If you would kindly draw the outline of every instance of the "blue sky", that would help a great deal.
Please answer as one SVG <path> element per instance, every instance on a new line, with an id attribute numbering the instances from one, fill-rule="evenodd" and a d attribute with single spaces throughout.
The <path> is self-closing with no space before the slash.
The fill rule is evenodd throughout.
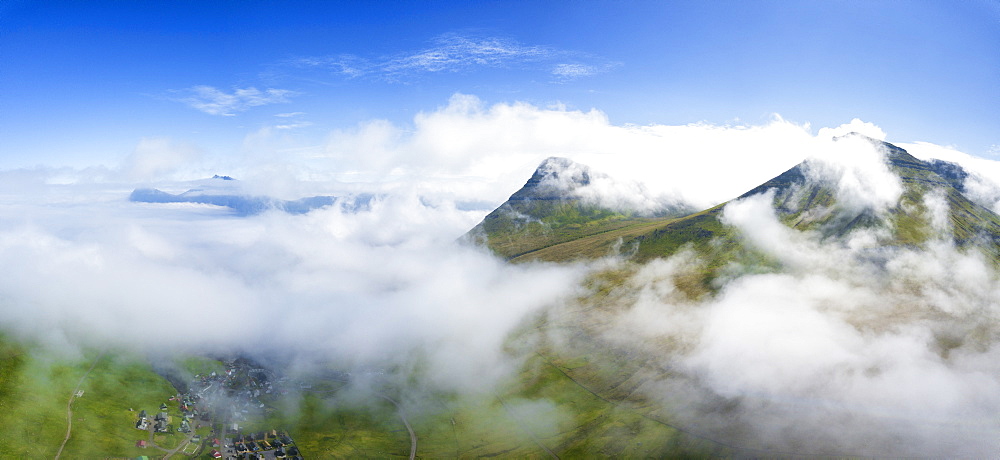
<path id="1" fill-rule="evenodd" d="M 261 2 L 57 2 L 5 1 L 0 10 L 0 167 L 118 165 L 145 138 L 167 138 L 218 158 L 238 153 L 247 136 L 265 127 L 281 129 L 290 148 L 322 143 L 329 133 L 380 118 L 406 126 L 417 113 L 443 107 L 454 93 L 473 94 L 488 103 L 525 102 L 536 106 L 603 111 L 612 124 L 762 124 L 776 115 L 814 128 L 837 126 L 856 117 L 884 128 L 892 142 L 937 142 L 978 156 L 997 157 L 1000 140 L 1000 4 L 991 1 L 673 2 Z"/>

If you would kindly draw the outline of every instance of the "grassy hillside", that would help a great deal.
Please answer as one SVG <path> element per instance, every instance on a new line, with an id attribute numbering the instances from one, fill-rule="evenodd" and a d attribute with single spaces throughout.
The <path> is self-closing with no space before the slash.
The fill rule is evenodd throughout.
<path id="1" fill-rule="evenodd" d="M 515 259 L 544 248 L 585 237 L 629 228 L 656 220 L 631 217 L 623 214 L 583 204 L 573 198 L 540 201 L 536 200 L 505 204 L 487 216 L 484 221 L 470 232 L 472 239 L 484 244 L 498 255 L 507 259 Z"/>
<path id="2" fill-rule="evenodd" d="M 418 454 L 423 458 L 544 457 L 550 452 L 563 457 L 594 456 L 658 457 L 684 454 L 703 458 L 720 447 L 683 433 L 658 418 L 653 408 L 615 400 L 615 393 L 581 384 L 595 372 L 605 375 L 619 374 L 620 368 L 587 368 L 578 363 L 592 358 L 588 356 L 561 358 L 544 351 L 530 355 L 520 373 L 496 391 L 470 395 L 432 394 L 418 404 L 423 407 L 406 415 L 419 439 Z M 149 435 L 133 427 L 138 410 L 154 411 L 176 391 L 141 360 L 119 353 L 88 352 L 80 359 L 59 358 L 35 346 L 25 345 L 4 337 L 0 342 L 0 447 L 8 456 L 26 458 L 54 458 L 66 433 L 66 403 L 82 376 L 83 395 L 73 401 L 73 431 L 61 458 L 135 457 L 164 455 L 163 450 L 136 448 L 134 442 Z M 344 382 L 320 380 L 307 391 L 282 402 L 286 410 L 274 410 L 261 419 L 243 424 L 246 431 L 280 428 L 292 433 L 300 449 L 310 457 L 350 458 L 355 457 L 408 457 L 411 441 L 395 405 L 376 394 L 368 395 L 362 404 L 343 397 Z M 168 448 L 178 443 L 178 434 L 156 434 L 157 443 Z M 193 359 L 183 362 L 197 368 L 212 368 L 215 364 Z"/>
<path id="3" fill-rule="evenodd" d="M 659 210 L 655 216 L 641 216 L 635 212 L 603 207 L 597 203 L 580 198 L 578 191 L 590 184 L 594 176 L 587 167 L 563 158 L 549 158 L 542 163 L 521 189 L 512 194 L 506 202 L 485 217 L 483 221 L 467 234 L 466 239 L 486 246 L 496 254 L 508 260 L 539 258 L 533 252 L 582 238 L 594 236 L 596 242 L 603 241 L 599 235 L 617 231 L 630 232 L 645 225 L 656 225 L 666 219 L 682 216 L 691 212 L 684 204 L 676 203 Z M 598 243 L 584 253 L 559 255 L 560 260 L 581 257 L 597 257 L 606 255 L 615 247 Z M 542 255 L 542 259 L 550 259 L 552 255 Z"/>
<path id="4" fill-rule="evenodd" d="M 582 363 L 600 360 L 588 354 L 566 358 L 557 357 L 544 350 L 530 355 L 520 372 L 498 390 L 466 395 L 437 393 L 425 395 L 406 416 L 418 438 L 417 455 L 423 458 L 544 458 L 551 454 L 566 458 L 589 457 L 644 457 L 701 458 L 731 450 L 707 440 L 687 434 L 670 425 L 654 405 L 634 403 L 621 397 L 620 389 L 598 386 L 592 388 L 581 382 L 623 374 L 621 368 L 588 366 Z M 260 426 L 287 426 L 304 452 L 328 457 L 405 457 L 409 455 L 410 437 L 394 405 L 376 394 L 368 394 L 363 405 L 344 398 L 343 388 L 335 385 L 318 385 L 302 395 L 286 414 L 273 413 Z"/>
<path id="5" fill-rule="evenodd" d="M 152 449 L 135 448 L 135 441 L 146 438 L 146 433 L 134 428 L 135 417 L 139 410 L 153 411 L 176 391 L 141 359 L 122 353 L 116 355 L 87 350 L 80 358 L 69 358 L 46 351 L 40 347 L 15 341 L 8 336 L 0 335 L 0 451 L 5 456 L 25 458 L 53 458 L 67 433 L 67 402 L 79 382 L 84 394 L 73 401 L 73 430 L 62 454 L 62 458 L 100 458 L 110 456 L 127 456 L 150 455 Z"/>

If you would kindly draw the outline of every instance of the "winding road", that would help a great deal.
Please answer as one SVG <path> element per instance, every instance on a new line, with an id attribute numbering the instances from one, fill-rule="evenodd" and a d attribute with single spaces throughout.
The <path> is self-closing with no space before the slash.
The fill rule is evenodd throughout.
<path id="1" fill-rule="evenodd" d="M 408 431 L 411 439 L 411 450 L 409 458 L 411 460 L 415 459 L 417 448 L 417 436 L 406 418 L 401 406 L 398 402 L 391 398 L 380 393 L 379 396 L 387 400 L 396 406 L 400 417 Z"/>

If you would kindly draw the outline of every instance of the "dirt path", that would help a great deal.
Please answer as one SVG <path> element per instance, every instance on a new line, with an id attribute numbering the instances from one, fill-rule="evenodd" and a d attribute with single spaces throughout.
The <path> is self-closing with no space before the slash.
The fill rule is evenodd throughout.
<path id="1" fill-rule="evenodd" d="M 67 404 L 67 432 L 57 453 L 55 459 L 59 459 L 64 448 L 71 436 L 72 424 L 72 404 L 83 382 L 104 355 L 103 351 L 101 354 L 97 356 L 92 364 L 85 374 L 80 379 L 72 392 L 68 403 Z"/>
<path id="2" fill-rule="evenodd" d="M 401 406 L 393 399 L 380 393 L 379 396 L 389 401 L 396 406 L 401 419 L 408 431 L 411 439 L 411 450 L 409 458 L 411 460 L 415 459 L 417 448 L 417 436 L 406 418 Z"/>

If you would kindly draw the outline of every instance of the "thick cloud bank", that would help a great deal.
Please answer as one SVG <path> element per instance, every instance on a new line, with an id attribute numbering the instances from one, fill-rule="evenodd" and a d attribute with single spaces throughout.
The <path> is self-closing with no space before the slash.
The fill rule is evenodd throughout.
<path id="1" fill-rule="evenodd" d="M 716 295 L 694 301 L 677 290 L 673 282 L 699 267 L 699 256 L 689 251 L 639 268 L 621 291 L 624 313 L 615 313 L 604 335 L 621 347 L 645 349 L 664 368 L 675 372 L 645 387 L 645 394 L 673 408 L 682 425 L 722 442 L 772 453 L 881 456 L 984 457 L 998 449 L 996 412 L 1000 409 L 1000 283 L 995 266 L 974 250 L 959 250 L 945 238 L 930 242 L 925 249 L 881 246 L 884 233 L 859 229 L 842 241 L 821 240 L 820 235 L 791 230 L 777 220 L 768 193 L 727 205 L 724 220 L 741 231 L 750 246 L 777 261 L 781 269 L 748 274 L 735 267 Z M 945 206 L 942 195 L 928 194 L 928 210 Z M 936 220 L 943 237 L 949 231 L 940 218 Z"/>
<path id="2" fill-rule="evenodd" d="M 412 195 L 377 199 L 369 210 L 354 212 L 335 206 L 297 216 L 276 211 L 251 218 L 234 217 L 226 208 L 188 203 L 154 204 L 126 202 L 123 194 L 110 201 L 103 191 L 80 195 L 84 187 L 50 188 L 44 202 L 8 202 L 0 211 L 0 265 L 6 267 L 0 282 L 0 325 L 52 346 L 70 349 L 83 345 L 114 345 L 152 353 L 189 352 L 280 353 L 337 364 L 344 368 L 422 366 L 431 382 L 445 389 L 472 387 L 503 374 L 508 362 L 501 350 L 505 336 L 529 314 L 570 294 L 580 271 L 574 267 L 509 266 L 478 249 L 457 245 L 458 229 L 470 228 L 481 216 L 479 212 L 460 211 L 450 202 L 427 203 Z"/>
<path id="3" fill-rule="evenodd" d="M 518 103 L 488 106 L 473 96 L 456 95 L 442 108 L 417 115 L 407 128 L 378 120 L 332 132 L 323 145 L 292 156 L 265 129 L 246 138 L 257 160 L 263 145 L 283 153 L 222 170 L 200 148 L 165 139 L 145 140 L 119 169 L 0 171 L 0 326 L 59 349 L 111 345 L 146 351 L 279 353 L 347 368 L 376 368 L 420 377 L 422 384 L 442 390 L 472 390 L 505 376 L 517 363 L 503 351 L 510 334 L 534 314 L 579 297 L 588 266 L 511 265 L 454 241 L 522 185 L 543 158 L 565 156 L 613 179 L 594 181 L 593 200 L 642 209 L 670 198 L 705 207 L 729 200 L 809 158 L 808 178 L 832 181 L 842 203 L 880 212 L 899 197 L 901 186 L 865 141 L 831 139 L 853 131 L 884 138 L 877 126 L 858 121 L 813 135 L 808 127 L 777 119 L 762 126 L 618 126 L 597 110 L 577 111 Z M 987 456 L 996 451 L 997 413 L 1000 409 L 1000 363 L 997 348 L 1000 286 L 994 266 L 975 253 L 956 249 L 943 238 L 922 248 L 879 249 L 880 233 L 863 231 L 833 243 L 779 224 L 764 196 L 727 206 L 725 222 L 742 230 L 749 245 L 781 263 L 782 271 L 748 274 L 735 267 L 713 295 L 692 301 L 670 281 L 701 266 L 696 254 L 686 252 L 639 267 L 617 294 L 620 306 L 598 334 L 622 346 L 647 350 L 678 377 L 645 386 L 646 395 L 665 401 L 684 426 L 754 448 L 852 455 L 938 455 Z M 245 178 L 248 193 L 291 199 L 312 195 L 375 194 L 370 209 L 352 211 L 338 204 L 301 215 L 273 212 L 242 218 L 207 203 L 129 203 L 131 189 L 141 186 L 182 193 L 181 179 L 208 171 Z M 955 161 L 967 167 L 966 194 L 994 209 L 1000 208 L 1000 166 L 940 147 L 912 143 L 915 154 Z M 943 197 L 931 193 L 925 203 L 930 213 L 944 208 Z M 947 233 L 947 220 L 938 216 L 934 228 Z"/>

